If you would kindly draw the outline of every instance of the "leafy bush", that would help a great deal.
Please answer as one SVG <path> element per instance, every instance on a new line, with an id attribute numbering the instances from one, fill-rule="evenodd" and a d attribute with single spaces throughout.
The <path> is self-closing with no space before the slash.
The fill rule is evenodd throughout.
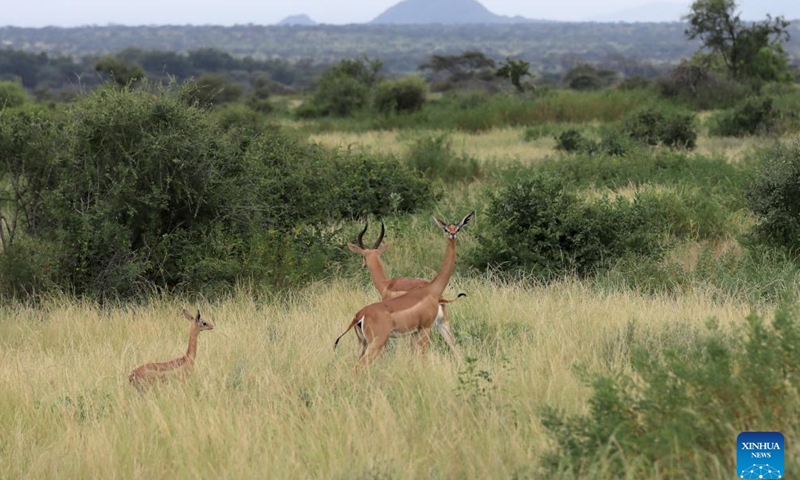
<path id="1" fill-rule="evenodd" d="M 318 80 L 315 94 L 309 101 L 298 109 L 297 113 L 302 117 L 331 116 L 346 117 L 366 107 L 369 103 L 371 91 L 378 78 L 378 73 L 382 67 L 381 61 L 363 59 L 358 60 L 344 59 L 324 72 Z"/>
<path id="2" fill-rule="evenodd" d="M 600 69 L 592 65 L 587 64 L 583 64 L 575 67 L 566 73 L 563 79 L 563 83 L 573 90 L 596 90 L 611 86 L 619 77 L 619 73 L 613 70 L 607 69 Z"/>
<path id="3" fill-rule="evenodd" d="M 193 103 L 195 102 L 202 106 L 218 105 L 233 102 L 237 100 L 241 97 L 243 90 L 241 86 L 230 79 L 227 75 L 214 73 L 206 73 L 187 83 L 193 87 L 185 90 L 189 101 Z"/>
<path id="4" fill-rule="evenodd" d="M 465 155 L 457 156 L 452 150 L 451 142 L 446 134 L 422 137 L 413 142 L 408 150 L 407 157 L 409 165 L 427 178 L 439 178 L 446 181 L 470 181 L 482 175 L 482 170 L 479 163 L 476 159 Z"/>
<path id="5" fill-rule="evenodd" d="M 5 81 L 0 81 L 0 109 L 22 106 L 27 99 L 27 95 L 21 84 L 15 82 Z"/>
<path id="6" fill-rule="evenodd" d="M 605 187 L 614 189 L 631 185 L 657 184 L 697 186 L 725 201 L 730 211 L 744 207 L 741 191 L 742 185 L 752 174 L 750 168 L 742 165 L 735 165 L 723 158 L 714 158 L 669 151 L 647 151 L 640 154 L 621 157 L 598 155 L 592 156 L 583 154 L 558 158 L 547 158 L 526 169 L 510 169 L 508 176 L 512 179 L 528 174 L 538 173 L 559 178 L 569 184 L 581 187 Z"/>
<path id="7" fill-rule="evenodd" d="M 579 130 L 573 129 L 569 129 L 564 131 L 555 137 L 556 141 L 556 149 L 571 153 L 579 152 L 590 153 L 594 152 L 597 148 L 597 144 L 583 135 Z"/>
<path id="8" fill-rule="evenodd" d="M 746 196 L 747 207 L 754 213 L 758 220 L 755 232 L 765 241 L 795 249 L 800 246 L 800 142 L 796 141 L 788 144 L 777 144 L 759 153 L 761 164 L 754 179 L 747 187 Z"/>
<path id="9" fill-rule="evenodd" d="M 677 148 L 693 149 L 696 145 L 698 134 L 694 115 L 683 113 L 674 112 L 665 116 L 665 122 L 662 128 L 660 140 L 666 147 Z"/>
<path id="10" fill-rule="evenodd" d="M 614 156 L 625 156 L 641 147 L 642 143 L 632 138 L 628 135 L 618 129 L 610 128 L 603 133 L 598 148 L 599 151 L 607 155 Z"/>
<path id="11" fill-rule="evenodd" d="M 395 80 L 386 80 L 378 84 L 375 95 L 374 104 L 377 110 L 384 113 L 393 112 L 399 113 L 406 112 L 413 112 L 421 109 L 426 101 L 427 86 L 424 80 L 418 77 L 409 77 Z"/>
<path id="12" fill-rule="evenodd" d="M 539 175 L 507 187 L 496 194 L 490 194 L 488 218 L 490 225 L 478 234 L 479 246 L 474 262 L 477 266 L 529 273 L 540 279 L 548 280 L 569 274 L 584 276 L 607 268 L 619 259 L 629 255 L 661 255 L 663 248 L 662 239 L 666 230 L 664 225 L 658 224 L 661 215 L 648 204 L 636 200 L 632 202 L 620 197 L 613 202 L 606 199 L 592 202 L 583 200 L 566 188 L 562 180 Z"/>
<path id="13" fill-rule="evenodd" d="M 216 122 L 222 129 L 226 131 L 238 128 L 255 134 L 263 131 L 271 127 L 267 117 L 263 113 L 256 110 L 240 104 L 233 104 L 219 107 L 213 113 Z"/>
<path id="14" fill-rule="evenodd" d="M 654 146 L 661 143 L 669 147 L 677 147 L 691 149 L 696 146 L 697 133 L 695 125 L 694 115 L 679 112 L 665 111 L 654 108 L 648 108 L 635 113 L 624 119 L 622 127 L 622 131 L 633 139 Z"/>
<path id="15" fill-rule="evenodd" d="M 64 118 L 34 110 L 4 110 L 0 116 L 0 146 L 6 154 L 0 166 L 11 181 L 1 186 L 9 197 L 22 200 L 10 210 L 18 212 L 22 244 L 7 237 L 3 241 L 6 254 L 0 267 L 0 290 L 25 295 L 34 289 L 57 288 L 83 295 L 126 296 L 149 293 L 153 289 L 183 289 L 211 293 L 244 280 L 282 286 L 305 280 L 321 272 L 340 256 L 339 238 L 318 226 L 333 219 L 351 218 L 366 212 L 385 215 L 393 208 L 404 213 L 428 206 L 434 198 L 430 183 L 396 159 L 373 158 L 361 155 L 333 155 L 267 129 L 257 133 L 238 124 L 227 133 L 218 122 L 220 112 L 185 104 L 186 90 L 148 89 L 104 89 L 71 106 Z M 281 267 L 256 263 L 260 261 L 281 261 Z M 29 266 L 19 260 L 28 257 Z"/>
<path id="16" fill-rule="evenodd" d="M 705 337 L 697 337 L 693 345 L 668 345 L 660 356 L 645 346 L 632 349 L 632 372 L 587 377 L 593 391 L 588 414 L 566 415 L 551 407 L 544 409 L 542 422 L 554 437 L 558 447 L 544 456 L 545 464 L 550 471 L 580 478 L 600 468 L 610 478 L 632 478 L 649 477 L 656 470 L 662 478 L 700 478 L 716 476 L 720 472 L 734 472 L 736 462 L 735 449 L 730 447 L 737 431 L 796 431 L 800 400 L 796 386 L 800 380 L 800 325 L 795 315 L 786 309 L 780 309 L 770 327 L 758 316 L 750 316 L 743 339 L 732 339 L 711 322 Z M 787 454 L 787 469 L 797 467 Z"/>
<path id="17" fill-rule="evenodd" d="M 740 137 L 748 135 L 765 134 L 773 132 L 780 122 L 780 111 L 774 104 L 773 99 L 769 97 L 763 98 L 751 97 L 741 104 L 731 109 L 715 114 L 710 121 L 709 134 L 717 136 L 729 136 Z"/>
<path id="18" fill-rule="evenodd" d="M 256 75 L 251 81 L 252 91 L 248 96 L 246 100 L 246 105 L 253 110 L 263 114 L 270 113 L 273 109 L 273 107 L 269 100 L 273 86 L 273 83 L 267 75 L 262 74 L 260 75 Z"/>
<path id="19" fill-rule="evenodd" d="M 733 107 L 753 91 L 750 86 L 738 82 L 724 75 L 713 72 L 706 67 L 687 62 L 680 65 L 668 74 L 658 79 L 657 83 L 662 97 L 678 100 L 695 110 L 704 110 Z"/>

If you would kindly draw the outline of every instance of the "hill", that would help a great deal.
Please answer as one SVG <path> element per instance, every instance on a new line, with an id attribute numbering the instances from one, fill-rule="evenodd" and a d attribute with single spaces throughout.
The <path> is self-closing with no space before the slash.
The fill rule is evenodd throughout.
<path id="1" fill-rule="evenodd" d="M 388 9 L 373 20 L 372 24 L 487 24 L 510 23 L 524 23 L 532 21 L 521 16 L 509 17 L 498 15 L 490 11 L 486 7 L 476 0 L 404 0 Z"/>
<path id="2" fill-rule="evenodd" d="M 299 15 L 292 15 L 285 18 L 275 25 L 282 26 L 294 25 L 307 26 L 313 26 L 318 24 L 307 15 L 301 14 Z"/>

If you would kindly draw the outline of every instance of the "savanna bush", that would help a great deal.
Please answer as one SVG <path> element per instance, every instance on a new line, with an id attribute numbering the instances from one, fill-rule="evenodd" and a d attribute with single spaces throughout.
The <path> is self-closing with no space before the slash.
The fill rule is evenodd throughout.
<path id="1" fill-rule="evenodd" d="M 759 152 L 757 160 L 760 164 L 754 178 L 746 188 L 746 204 L 758 220 L 755 230 L 756 235 L 764 241 L 794 249 L 800 248 L 800 142 L 796 141 L 786 144 L 776 144 Z"/>
<path id="2" fill-rule="evenodd" d="M 620 197 L 614 201 L 603 199 L 593 201 L 583 199 L 558 178 L 536 175 L 489 195 L 488 224 L 478 235 L 479 243 L 474 262 L 474 266 L 531 274 L 537 278 L 547 280 L 573 274 L 584 276 L 606 269 L 622 258 L 631 255 L 661 256 L 664 246 L 665 226 L 658 222 L 662 215 L 650 204 Z"/>
<path id="3" fill-rule="evenodd" d="M 697 132 L 694 115 L 687 113 L 660 109 L 651 107 L 631 114 L 622 121 L 621 131 L 633 139 L 654 147 L 660 143 L 668 147 L 673 147 L 691 149 L 695 147 L 697 138 Z"/>
<path id="4" fill-rule="evenodd" d="M 568 129 L 555 136 L 556 144 L 556 149 L 570 153 L 582 152 L 583 153 L 594 153 L 597 149 L 597 144 L 592 140 L 584 136 L 582 132 L 576 129 Z"/>
<path id="5" fill-rule="evenodd" d="M 317 81 L 315 93 L 312 98 L 297 110 L 297 114 L 302 117 L 315 117 L 324 116 L 347 117 L 369 105 L 373 88 L 378 79 L 378 73 L 382 67 L 381 61 L 365 59 L 345 59 L 325 71 Z"/>
<path id="6" fill-rule="evenodd" d="M 704 334 L 695 337 L 691 345 L 661 344 L 662 353 L 654 354 L 653 349 L 641 344 L 632 347 L 631 373 L 616 372 L 585 377 L 592 390 L 587 414 L 567 415 L 552 407 L 544 408 L 542 422 L 552 435 L 558 446 L 543 457 L 549 471 L 580 478 L 602 469 L 608 477 L 620 478 L 650 477 L 656 470 L 661 478 L 701 478 L 735 470 L 735 450 L 731 446 L 737 433 L 743 431 L 797 431 L 800 400 L 796 386 L 800 380 L 800 325 L 794 312 L 784 308 L 778 311 L 769 326 L 760 316 L 750 315 L 742 336 L 731 336 L 712 323 Z M 797 467 L 787 454 L 787 469 Z"/>
<path id="7" fill-rule="evenodd" d="M 205 106 L 217 105 L 234 102 L 242 96 L 243 92 L 243 88 L 226 75 L 215 73 L 205 73 L 196 78 L 189 81 L 186 84 L 192 88 L 184 88 L 187 101 Z"/>
<path id="8" fill-rule="evenodd" d="M 715 114 L 709 121 L 709 134 L 716 136 L 727 136 L 740 137 L 749 135 L 766 134 L 772 133 L 779 127 L 781 114 L 779 109 L 775 105 L 773 99 L 769 97 L 751 97 L 735 107 Z"/>
<path id="9" fill-rule="evenodd" d="M 421 109 L 426 102 L 427 90 L 427 85 L 423 79 L 418 77 L 407 77 L 405 78 L 390 80 L 385 80 L 377 85 L 375 93 L 374 105 L 377 110 L 383 113 L 395 112 L 396 113 L 413 112 Z"/>
<path id="10" fill-rule="evenodd" d="M 501 175 L 509 182 L 526 175 L 541 174 L 560 178 L 564 182 L 577 187 L 616 188 L 645 184 L 696 187 L 713 196 L 731 211 L 744 208 L 744 199 L 742 193 L 742 186 L 752 175 L 752 166 L 733 164 L 726 159 L 666 150 L 640 150 L 634 150 L 635 155 L 617 156 L 606 154 L 592 155 L 581 153 L 574 155 L 547 158 L 531 166 L 510 168 Z"/>
<path id="11" fill-rule="evenodd" d="M 257 133 L 238 127 L 225 132 L 216 113 L 186 102 L 184 90 L 158 89 L 104 89 L 72 105 L 63 117 L 50 117 L 33 110 L 0 115 L 0 146 L 6 153 L 2 167 L 13 180 L 2 187 L 23 197 L 27 210 L 21 214 L 19 254 L 5 257 L 1 278 L 5 292 L 29 292 L 34 288 L 53 287 L 83 295 L 110 297 L 144 294 L 155 288 L 213 292 L 240 281 L 256 281 L 280 287 L 313 277 L 338 258 L 338 242 L 334 234 L 319 227 L 333 219 L 351 218 L 363 213 L 388 214 L 392 194 L 402 200 L 393 202 L 398 211 L 412 211 L 427 205 L 435 198 L 430 183 L 397 159 L 382 159 L 359 155 L 334 155 L 270 129 Z M 24 253 L 36 260 L 29 268 L 15 260 Z M 260 261 L 282 261 L 281 269 L 256 263 Z"/>
<path id="12" fill-rule="evenodd" d="M 667 98 L 679 101 L 688 107 L 697 110 L 704 110 L 733 107 L 753 92 L 751 87 L 721 74 L 709 70 L 708 68 L 690 63 L 684 63 L 656 81 L 661 96 Z"/>
<path id="13" fill-rule="evenodd" d="M 262 112 L 240 104 L 230 104 L 218 107 L 212 114 L 215 118 L 216 122 L 223 130 L 227 131 L 235 129 L 240 129 L 255 134 L 263 131 L 267 129 L 273 128 L 267 116 Z"/>
<path id="14" fill-rule="evenodd" d="M 0 110 L 7 108 L 18 107 L 25 103 L 28 97 L 22 85 L 18 83 L 9 81 L 0 81 Z"/>
<path id="15" fill-rule="evenodd" d="M 411 167 L 421 173 L 424 177 L 432 179 L 437 178 L 448 182 L 457 181 L 470 181 L 482 175 L 482 170 L 478 161 L 474 158 L 463 154 L 459 156 L 453 152 L 451 142 L 447 134 L 423 136 L 412 142 L 407 152 L 407 162 Z"/>

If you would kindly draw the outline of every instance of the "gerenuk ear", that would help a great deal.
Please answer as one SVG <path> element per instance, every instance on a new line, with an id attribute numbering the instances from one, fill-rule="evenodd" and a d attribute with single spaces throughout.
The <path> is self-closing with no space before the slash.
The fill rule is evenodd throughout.
<path id="1" fill-rule="evenodd" d="M 445 231 L 445 233 L 448 233 L 447 228 L 447 224 L 441 220 L 434 216 L 432 217 L 434 221 L 441 229 Z"/>
<path id="2" fill-rule="evenodd" d="M 201 319 L 201 314 L 198 308 L 197 314 L 195 320 L 198 323 L 200 323 Z"/>
<path id="3" fill-rule="evenodd" d="M 464 217 L 457 225 L 459 229 L 463 227 L 473 220 L 475 215 L 474 211 Z"/>
<path id="4" fill-rule="evenodd" d="M 189 310 L 183 309 L 183 313 L 187 320 L 191 321 L 195 321 L 195 320 L 194 316 L 188 311 Z"/>
<path id="5" fill-rule="evenodd" d="M 357 254 L 363 254 L 363 249 L 362 249 L 355 245 L 351 243 L 347 243 L 347 247 L 353 252 Z"/>

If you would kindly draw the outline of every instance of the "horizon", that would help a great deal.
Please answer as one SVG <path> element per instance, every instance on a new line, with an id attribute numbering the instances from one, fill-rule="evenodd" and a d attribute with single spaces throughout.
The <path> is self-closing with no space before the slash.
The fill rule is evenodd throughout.
<path id="1" fill-rule="evenodd" d="M 215 0 L 141 0 L 135 4 L 119 4 L 109 8 L 108 3 L 97 0 L 74 0 L 68 4 L 60 0 L 30 0 L 23 4 L 10 0 L 0 0 L 4 20 L 0 20 L 0 27 L 38 28 L 49 27 L 124 26 L 210 25 L 226 26 L 241 25 L 273 25 L 290 16 L 306 15 L 316 22 L 327 25 L 343 25 L 368 23 L 387 9 L 399 3 L 399 0 L 342 0 L 335 3 L 321 0 L 297 0 L 288 5 L 284 3 L 279 5 L 255 0 L 229 0 L 223 3 Z M 692 0 L 609 0 L 601 4 L 592 0 L 565 0 L 556 4 L 541 2 L 528 2 L 522 5 L 514 0 L 478 0 L 492 13 L 508 17 L 521 16 L 529 19 L 573 23 L 591 22 L 650 21 L 660 22 L 681 21 L 679 11 L 688 12 Z M 743 19 L 762 19 L 767 10 L 775 16 L 798 11 L 794 1 L 784 0 L 761 1 L 747 0 L 740 3 Z M 644 20 L 625 20 L 625 18 L 640 18 Z M 654 20 L 647 20 L 649 14 Z"/>

